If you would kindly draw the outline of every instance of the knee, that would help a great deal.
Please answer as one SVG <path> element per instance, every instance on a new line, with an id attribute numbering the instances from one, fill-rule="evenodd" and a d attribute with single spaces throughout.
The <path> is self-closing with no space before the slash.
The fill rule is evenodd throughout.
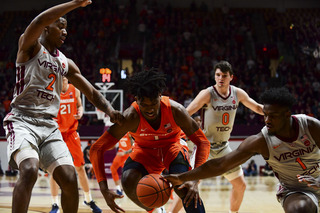
<path id="1" fill-rule="evenodd" d="M 233 185 L 233 188 L 238 191 L 244 192 L 247 186 L 246 182 L 244 181 L 239 181 L 241 182 L 237 182 L 237 183 Z"/>
<path id="2" fill-rule="evenodd" d="M 19 171 L 20 169 L 20 177 L 22 181 L 26 179 L 28 183 L 35 183 L 38 177 L 38 175 L 39 167 L 37 163 L 31 162 L 29 160 L 25 160 L 27 161 L 21 163 L 20 166 Z"/>
<path id="3" fill-rule="evenodd" d="M 138 174 L 140 175 L 130 172 L 126 171 L 122 174 L 121 179 L 121 183 L 123 188 L 126 193 L 126 194 L 130 194 L 135 195 L 136 193 L 136 188 L 138 183 L 142 177 L 142 175 Z"/>
<path id="4" fill-rule="evenodd" d="M 53 175 L 54 178 L 61 188 L 62 190 L 69 189 L 77 188 L 77 179 L 76 175 L 75 170 L 73 167 L 69 166 L 66 167 L 62 166 L 57 168 L 56 168 Z"/>
<path id="5" fill-rule="evenodd" d="M 290 205 L 286 205 L 285 210 L 286 213 L 299 213 L 312 212 L 316 212 L 316 210 L 315 205 L 310 205 L 310 203 L 305 200 L 296 200 L 295 202 L 291 202 Z"/>

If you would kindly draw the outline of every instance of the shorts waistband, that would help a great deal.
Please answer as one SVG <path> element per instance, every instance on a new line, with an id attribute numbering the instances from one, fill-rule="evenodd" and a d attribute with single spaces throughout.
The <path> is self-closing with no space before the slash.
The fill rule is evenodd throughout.
<path id="1" fill-rule="evenodd" d="M 23 112 L 19 110 L 12 110 L 12 113 L 15 115 L 24 116 L 33 118 L 46 119 L 50 119 L 55 118 L 51 115 L 45 114 L 35 114 Z"/>

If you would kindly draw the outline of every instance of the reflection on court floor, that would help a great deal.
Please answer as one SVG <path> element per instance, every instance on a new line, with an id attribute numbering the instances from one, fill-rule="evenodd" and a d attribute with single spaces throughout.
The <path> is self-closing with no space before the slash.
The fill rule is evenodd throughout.
<path id="1" fill-rule="evenodd" d="M 240 209 L 240 213 L 283 213 L 282 207 L 277 201 L 275 195 L 277 179 L 274 177 L 258 177 L 246 177 L 247 187 L 242 205 Z M 207 213 L 227 213 L 229 209 L 229 197 L 231 189 L 231 184 L 223 178 L 218 177 L 202 180 L 199 186 L 200 191 Z M 33 190 L 28 213 L 50 212 L 51 207 L 51 198 L 49 184 L 49 178 L 41 176 L 38 179 Z M 3 213 L 11 212 L 12 193 L 17 177 L 0 176 L 0 212 Z M 94 180 L 90 179 L 89 181 L 93 197 L 99 207 L 102 208 L 104 213 L 112 212 L 105 202 L 99 189 L 98 183 Z M 138 207 L 125 196 L 125 197 L 116 201 L 126 212 L 133 213 L 141 213 L 146 211 Z M 82 189 L 79 189 L 80 198 L 79 213 L 90 213 L 91 211 L 87 206 L 82 205 L 83 199 Z M 115 187 L 111 178 L 108 182 L 111 189 Z M 167 213 L 172 201 L 170 199 L 166 205 Z M 179 212 L 185 212 L 183 209 Z"/>

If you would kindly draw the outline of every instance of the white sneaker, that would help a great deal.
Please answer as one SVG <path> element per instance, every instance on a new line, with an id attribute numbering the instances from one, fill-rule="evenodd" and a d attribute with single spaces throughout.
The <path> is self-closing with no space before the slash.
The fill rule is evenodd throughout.
<path id="1" fill-rule="evenodd" d="M 166 213 L 166 211 L 164 207 L 165 206 L 162 206 L 157 208 L 152 212 L 157 213 Z"/>

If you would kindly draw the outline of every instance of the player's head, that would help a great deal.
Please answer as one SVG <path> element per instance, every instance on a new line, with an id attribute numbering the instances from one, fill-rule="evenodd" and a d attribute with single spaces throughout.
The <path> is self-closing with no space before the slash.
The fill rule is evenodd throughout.
<path id="1" fill-rule="evenodd" d="M 233 78 L 233 72 L 232 67 L 230 63 L 226 61 L 220 61 L 214 66 L 215 76 L 216 85 L 219 86 L 228 86 L 232 80 Z"/>
<path id="2" fill-rule="evenodd" d="M 230 75 L 230 76 L 234 74 L 233 71 L 232 67 L 230 63 L 226 61 L 221 61 L 217 63 L 214 67 L 214 71 L 216 72 L 218 68 L 222 73 L 229 73 Z"/>
<path id="3" fill-rule="evenodd" d="M 261 102 L 264 106 L 263 110 L 264 112 L 264 119 L 269 132 L 269 133 L 274 134 L 275 134 L 283 129 L 286 125 L 290 124 L 291 114 L 291 109 L 295 102 L 296 101 L 294 97 L 288 90 L 288 89 L 281 87 L 283 88 L 272 88 L 268 90 L 265 91 L 260 97 Z"/>
<path id="4" fill-rule="evenodd" d="M 65 17 L 61 17 L 53 23 L 45 27 L 45 28 L 42 34 L 42 39 L 44 39 L 44 42 L 48 43 L 48 44 L 58 48 L 63 44 L 66 38 L 67 34 L 67 29 L 66 31 L 67 25 L 67 21 Z"/>
<path id="5" fill-rule="evenodd" d="M 160 101 L 162 92 L 166 89 L 166 80 L 165 75 L 159 72 L 155 69 L 151 69 L 149 70 L 140 72 L 135 74 L 127 80 L 127 88 L 134 96 L 144 117 L 149 120 L 153 120 L 157 118 L 160 108 Z"/>

